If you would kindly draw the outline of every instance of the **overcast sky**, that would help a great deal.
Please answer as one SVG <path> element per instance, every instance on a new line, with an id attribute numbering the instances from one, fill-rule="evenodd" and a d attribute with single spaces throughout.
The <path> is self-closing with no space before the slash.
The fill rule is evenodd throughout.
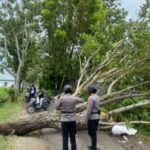
<path id="1" fill-rule="evenodd" d="M 147 1 L 145 0 L 120 0 L 121 4 L 122 7 L 126 9 L 125 10 L 129 11 L 128 12 L 127 21 L 129 19 L 133 19 L 133 20 L 137 19 L 138 13 L 140 9 L 140 5 L 141 6 Z"/>

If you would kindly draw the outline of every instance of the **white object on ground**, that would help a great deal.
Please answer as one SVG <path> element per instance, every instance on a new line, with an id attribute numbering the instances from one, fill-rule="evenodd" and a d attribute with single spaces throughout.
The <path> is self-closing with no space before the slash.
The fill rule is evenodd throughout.
<path id="1" fill-rule="evenodd" d="M 112 128 L 112 134 L 115 135 L 120 135 L 124 134 L 131 135 L 135 135 L 137 131 L 137 130 L 134 129 L 126 126 L 127 125 L 114 125 Z"/>
<path id="2" fill-rule="evenodd" d="M 143 142 L 141 141 L 137 142 L 140 144 L 143 144 Z"/>

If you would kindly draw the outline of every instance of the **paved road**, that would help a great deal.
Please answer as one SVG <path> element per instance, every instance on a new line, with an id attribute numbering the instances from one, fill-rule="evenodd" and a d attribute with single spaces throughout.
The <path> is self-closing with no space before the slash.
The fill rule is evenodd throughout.
<path id="1" fill-rule="evenodd" d="M 62 146 L 61 138 L 61 134 L 60 132 L 53 129 L 44 129 L 33 133 L 29 136 L 23 137 L 18 137 L 18 139 L 15 144 L 13 148 L 13 150 L 61 150 L 61 144 Z M 149 150 L 150 145 L 149 141 L 144 141 L 142 140 L 142 145 L 141 142 L 139 143 L 141 140 L 134 137 L 129 137 L 129 142 L 125 143 L 121 141 L 119 137 L 115 137 L 111 136 L 105 132 L 101 131 L 99 131 L 98 134 L 98 148 L 102 150 Z M 87 134 L 87 131 L 78 131 L 77 136 L 77 144 L 78 150 L 87 150 L 86 146 L 90 144 L 90 140 Z"/>
<path id="2" fill-rule="evenodd" d="M 13 150 L 61 150 L 62 140 L 60 131 L 59 131 L 52 129 L 44 129 L 34 132 L 27 136 L 22 137 L 18 137 L 16 142 L 13 145 Z M 101 147 L 101 150 L 149 150 L 150 148 L 150 140 L 148 141 L 149 140 L 146 141 L 142 139 L 140 139 L 134 136 L 133 137 L 129 137 L 129 142 L 125 143 L 122 141 L 120 141 L 120 138 L 109 135 L 108 133 L 103 131 L 99 131 L 98 134 L 98 144 L 99 150 L 100 150 Z M 77 144 L 78 150 L 87 150 L 86 146 L 90 144 L 90 140 L 87 134 L 87 131 L 78 131 L 77 134 Z M 28 114 L 26 112 L 25 107 L 24 107 L 21 115 L 22 117 L 20 118 L 27 117 L 28 117 Z M 52 109 L 54 108 L 49 108 Z"/>

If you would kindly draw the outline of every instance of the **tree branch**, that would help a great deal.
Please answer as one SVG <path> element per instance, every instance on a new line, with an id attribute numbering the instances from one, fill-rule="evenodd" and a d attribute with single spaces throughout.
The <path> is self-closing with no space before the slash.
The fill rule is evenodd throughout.
<path id="1" fill-rule="evenodd" d="M 109 126 L 120 125 L 133 124 L 139 124 L 146 125 L 150 125 L 150 122 L 146 121 L 131 121 L 127 123 L 128 122 L 106 122 L 100 121 L 99 125 L 100 123 L 100 125 Z"/>
<path id="2" fill-rule="evenodd" d="M 122 90 L 108 94 L 101 97 L 101 100 L 105 100 L 116 96 L 119 95 L 120 95 L 128 91 L 130 91 L 130 90 L 142 85 L 146 85 L 146 84 L 150 83 L 150 79 L 149 81 L 145 81 L 141 83 L 134 85 L 128 87 Z"/>
<path id="3" fill-rule="evenodd" d="M 106 105 L 106 104 L 119 101 L 123 99 L 134 97 L 139 97 L 150 96 L 150 92 L 145 92 L 147 93 L 137 94 L 128 94 L 115 97 L 112 98 L 107 100 L 103 101 L 100 102 L 100 106 Z"/>
<path id="4" fill-rule="evenodd" d="M 21 58 L 20 49 L 18 39 L 16 34 L 13 28 L 12 30 L 14 35 L 16 46 L 18 59 L 20 63 L 22 61 Z"/>
<path id="5" fill-rule="evenodd" d="M 150 100 L 146 100 L 144 101 L 139 103 L 126 106 L 113 110 L 108 112 L 107 114 L 110 116 L 111 115 L 120 113 L 126 111 L 131 110 L 137 108 L 142 107 L 146 105 L 150 104 Z"/>
<path id="6" fill-rule="evenodd" d="M 73 94 L 76 95 L 77 95 L 77 91 L 78 91 L 82 80 L 84 76 L 89 63 L 94 56 L 102 49 L 100 48 L 98 48 L 88 59 L 85 63 L 84 67 L 82 68 L 81 62 L 80 60 L 80 65 L 81 73 L 80 78 L 78 80 L 75 93 Z"/>
<path id="7" fill-rule="evenodd" d="M 107 93 L 108 94 L 112 93 L 113 86 L 121 79 L 125 76 L 123 75 L 120 76 L 113 81 L 111 83 L 108 88 Z"/>

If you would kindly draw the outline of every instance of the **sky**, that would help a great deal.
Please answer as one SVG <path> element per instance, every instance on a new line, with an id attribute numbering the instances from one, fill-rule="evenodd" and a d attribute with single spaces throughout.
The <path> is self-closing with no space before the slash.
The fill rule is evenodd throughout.
<path id="1" fill-rule="evenodd" d="M 140 6 L 141 6 L 147 1 L 145 0 L 118 0 L 121 2 L 121 6 L 126 10 L 128 11 L 128 15 L 126 19 L 129 20 L 129 19 L 136 20 L 138 15 L 139 9 L 140 11 Z"/>

